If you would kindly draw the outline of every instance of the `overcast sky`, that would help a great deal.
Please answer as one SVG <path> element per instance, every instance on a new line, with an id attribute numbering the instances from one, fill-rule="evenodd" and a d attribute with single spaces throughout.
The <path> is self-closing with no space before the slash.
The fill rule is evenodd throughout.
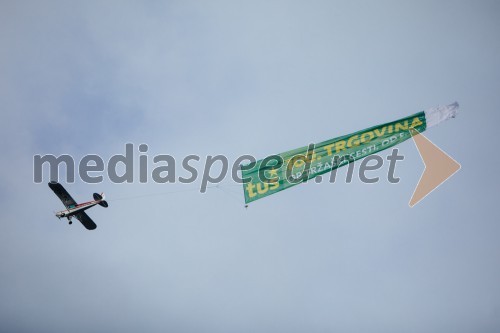
<path id="1" fill-rule="evenodd" d="M 292 1 L 0 1 L 0 139 L 4 146 L 0 167 L 0 330 L 7 332 L 138 332 L 403 332 L 494 332 L 500 330 L 499 154 L 496 150 L 500 105 L 500 4 L 495 1 L 380 1 L 376 2 Z M 99 227 L 90 233 L 77 222 L 70 226 L 52 214 L 64 207 L 45 183 L 33 184 L 33 154 L 71 154 L 77 162 L 86 154 L 100 154 L 105 160 L 114 154 L 124 154 L 125 143 L 148 143 L 150 155 L 171 154 L 179 160 L 188 154 L 237 156 L 249 153 L 260 158 L 407 116 L 426 108 L 459 101 L 460 115 L 426 132 L 427 137 L 462 164 L 463 169 L 412 209 L 407 204 L 425 166 L 411 140 L 398 146 L 405 159 L 395 171 L 402 181 L 395 186 L 384 180 L 374 185 L 343 182 L 301 185 L 253 203 L 245 210 L 241 187 L 211 188 L 205 195 L 191 190 L 198 185 L 158 184 L 111 184 L 105 175 L 103 184 L 63 183 L 77 201 L 89 201 L 93 192 L 106 192 L 110 208 L 95 207 L 88 212 Z M 182 192 L 146 197 L 129 197 L 176 191 Z M 387 163 L 377 174 L 382 177 L 389 167 Z"/>

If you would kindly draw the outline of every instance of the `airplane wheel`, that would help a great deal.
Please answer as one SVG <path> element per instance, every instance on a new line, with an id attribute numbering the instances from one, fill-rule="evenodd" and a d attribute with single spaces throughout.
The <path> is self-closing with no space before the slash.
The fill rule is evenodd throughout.
<path id="1" fill-rule="evenodd" d="M 69 221 L 70 226 L 72 223 L 72 221 Z"/>

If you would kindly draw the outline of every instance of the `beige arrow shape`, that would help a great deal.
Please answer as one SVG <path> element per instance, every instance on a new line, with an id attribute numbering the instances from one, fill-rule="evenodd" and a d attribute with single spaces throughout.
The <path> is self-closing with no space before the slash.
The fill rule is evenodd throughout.
<path id="1" fill-rule="evenodd" d="M 425 167 L 424 171 L 409 203 L 410 208 L 414 206 L 430 193 L 454 174 L 461 168 L 461 165 L 443 151 L 415 129 L 411 128 L 410 130 L 414 141 L 424 163 Z"/>

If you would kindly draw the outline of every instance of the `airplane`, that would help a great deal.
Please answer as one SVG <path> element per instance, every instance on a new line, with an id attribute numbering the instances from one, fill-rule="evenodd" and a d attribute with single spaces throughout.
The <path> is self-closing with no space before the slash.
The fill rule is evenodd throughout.
<path id="1" fill-rule="evenodd" d="M 94 230 L 97 226 L 92 220 L 84 211 L 98 204 L 99 205 L 106 208 L 108 207 L 108 203 L 104 200 L 105 198 L 104 193 L 99 194 L 94 192 L 93 197 L 95 200 L 79 204 L 74 200 L 61 184 L 51 181 L 48 185 L 54 192 L 59 198 L 65 206 L 67 210 L 60 211 L 55 213 L 55 216 L 60 219 L 64 217 L 68 219 L 70 225 L 72 224 L 71 217 L 76 217 L 82 224 L 86 229 L 90 230 Z"/>

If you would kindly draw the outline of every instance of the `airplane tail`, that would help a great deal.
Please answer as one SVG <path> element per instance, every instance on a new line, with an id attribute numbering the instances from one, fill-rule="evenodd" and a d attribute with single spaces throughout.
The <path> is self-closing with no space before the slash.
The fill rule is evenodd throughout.
<path id="1" fill-rule="evenodd" d="M 107 202 L 107 201 L 103 200 L 105 199 L 105 197 L 104 193 L 98 194 L 99 193 L 94 193 L 93 196 L 95 201 L 100 201 L 99 204 L 100 205 L 103 207 L 107 208 L 109 206 Z"/>

